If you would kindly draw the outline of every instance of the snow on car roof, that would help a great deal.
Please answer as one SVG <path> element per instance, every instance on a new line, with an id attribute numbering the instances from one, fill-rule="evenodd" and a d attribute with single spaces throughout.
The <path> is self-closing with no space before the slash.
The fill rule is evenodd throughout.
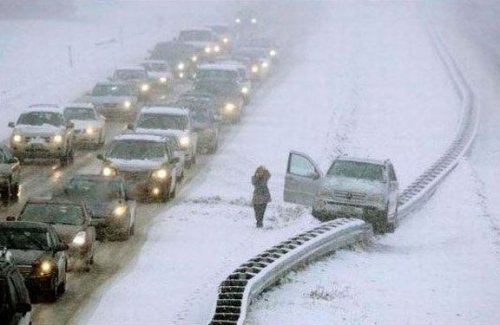
<path id="1" fill-rule="evenodd" d="M 236 65 L 225 63 L 213 63 L 209 64 L 204 64 L 200 65 L 198 69 L 201 70 L 221 70 L 236 71 L 237 69 Z"/>
<path id="2" fill-rule="evenodd" d="M 221 60 L 216 64 L 223 65 L 231 67 L 242 68 L 246 68 L 245 64 L 244 64 L 240 61 L 236 60 L 231 60 L 229 59 L 225 60 Z"/>
<path id="3" fill-rule="evenodd" d="M 386 161 L 386 160 L 375 159 L 369 158 L 352 157 L 346 156 L 348 157 L 340 157 L 336 158 L 336 160 L 347 161 L 360 162 L 374 164 L 380 165 L 384 165 Z"/>
<path id="4" fill-rule="evenodd" d="M 140 114 L 148 114 L 146 113 L 155 114 L 159 114 L 180 115 L 188 115 L 189 111 L 186 109 L 177 107 L 157 106 L 153 106 L 149 107 L 143 107 Z"/>
<path id="5" fill-rule="evenodd" d="M 115 70 L 115 71 L 130 70 L 136 70 L 145 71 L 144 67 L 142 66 L 123 66 L 125 67 L 120 67 L 116 69 Z"/>
<path id="6" fill-rule="evenodd" d="M 169 62 L 166 60 L 151 59 L 147 59 L 143 61 L 143 64 L 152 63 L 165 64 Z"/>
<path id="7" fill-rule="evenodd" d="M 91 103 L 87 103 L 75 102 L 73 103 L 69 103 L 65 105 L 64 104 L 64 108 L 89 108 L 93 109 L 94 107 L 95 106 Z"/>
<path id="8" fill-rule="evenodd" d="M 185 29 L 181 30 L 181 32 L 194 31 L 207 31 L 211 32 L 213 31 L 209 28 L 207 27 L 197 27 L 193 28 Z"/>
<path id="9" fill-rule="evenodd" d="M 164 137 L 158 135 L 146 134 L 132 133 L 128 133 L 130 134 L 126 134 L 120 135 L 114 138 L 113 141 L 131 140 L 140 141 L 164 142 L 165 142 Z"/>
<path id="10" fill-rule="evenodd" d="M 28 106 L 29 107 L 23 111 L 25 112 L 47 112 L 62 113 L 62 111 L 61 107 L 55 104 L 35 104 Z"/>

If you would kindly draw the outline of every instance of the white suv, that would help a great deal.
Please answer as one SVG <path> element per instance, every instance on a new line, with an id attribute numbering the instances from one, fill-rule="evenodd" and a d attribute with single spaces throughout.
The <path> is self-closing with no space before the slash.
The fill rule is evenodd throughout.
<path id="1" fill-rule="evenodd" d="M 153 134 L 163 136 L 171 134 L 177 135 L 181 148 L 185 153 L 186 168 L 190 168 L 196 161 L 196 156 L 198 141 L 198 136 L 194 129 L 193 123 L 188 109 L 172 107 L 155 106 L 153 107 L 146 107 L 142 109 L 139 115 L 135 127 L 129 124 L 129 129 L 134 129 L 135 133 L 148 134 Z"/>
<path id="2" fill-rule="evenodd" d="M 72 162 L 74 157 L 73 144 L 73 134 L 74 124 L 66 120 L 60 107 L 56 105 L 39 104 L 30 106 L 26 111 L 21 114 L 16 123 L 9 121 L 9 127 L 13 128 L 12 134 L 10 138 L 10 146 L 16 157 L 21 161 L 28 159 L 44 158 L 49 159 L 59 159 L 63 166 Z"/>
<path id="3" fill-rule="evenodd" d="M 335 159 L 324 176 L 313 160 L 303 153 L 292 151 L 289 155 L 287 171 L 285 180 L 284 201 L 312 206 L 312 215 L 322 221 L 329 220 L 342 216 L 361 218 L 368 222 L 372 223 L 376 231 L 384 232 L 394 230 L 396 226 L 399 194 L 399 186 L 392 163 L 388 160 L 383 161 L 345 157 Z"/>

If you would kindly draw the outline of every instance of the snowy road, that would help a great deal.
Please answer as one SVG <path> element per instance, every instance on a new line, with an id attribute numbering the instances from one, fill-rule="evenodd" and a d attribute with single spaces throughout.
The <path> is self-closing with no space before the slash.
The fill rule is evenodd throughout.
<path id="1" fill-rule="evenodd" d="M 404 47 L 420 51 L 430 46 L 419 16 L 421 10 L 436 27 L 470 84 L 482 113 L 478 137 L 470 157 L 457 168 L 423 209 L 409 217 L 394 234 L 381 237 L 372 246 L 352 252 L 344 251 L 311 266 L 304 271 L 290 275 L 283 285 L 263 295 L 253 306 L 248 320 L 248 324 L 301 324 L 311 322 L 318 324 L 346 323 L 353 324 L 496 324 L 500 316 L 500 277 L 498 205 L 498 121 L 498 64 L 500 56 L 498 37 L 498 7 L 489 2 L 436 3 L 423 5 L 387 3 L 386 9 L 381 5 L 363 7 L 370 12 L 378 12 L 377 21 L 386 21 L 388 30 L 377 29 L 377 38 L 388 33 L 403 33 L 408 37 L 400 40 L 413 43 Z M 433 74 L 421 74 L 423 82 L 412 84 L 402 77 L 399 81 L 411 91 L 419 92 L 420 87 L 429 85 L 429 78 L 435 75 L 436 69 Z M 432 60 L 408 61 L 408 71 L 417 77 Z M 435 96 L 443 99 L 445 107 L 458 109 L 457 101 L 445 95 L 443 85 L 435 87 Z M 419 124 L 415 120 L 415 127 L 420 127 L 426 140 L 435 139 L 426 132 L 430 124 Z M 440 126 L 443 132 L 453 132 L 453 119 Z M 440 107 L 434 115 L 454 116 Z M 396 12 L 406 19 L 399 22 L 389 17 Z M 408 30 L 419 26 L 420 36 Z M 364 146 L 372 146 L 371 141 L 361 141 Z M 391 43 L 397 44 L 398 37 L 391 37 Z M 398 63 L 405 62 L 403 58 L 394 58 Z M 395 156 L 405 154 L 404 147 Z M 434 151 L 425 151 L 421 154 L 429 154 Z M 357 133 L 366 132 L 366 128 Z"/>

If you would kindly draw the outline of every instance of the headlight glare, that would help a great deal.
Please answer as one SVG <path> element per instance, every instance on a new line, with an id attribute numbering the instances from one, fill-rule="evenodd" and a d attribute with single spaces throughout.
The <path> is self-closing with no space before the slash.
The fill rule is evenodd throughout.
<path id="1" fill-rule="evenodd" d="M 115 176 L 116 174 L 116 170 L 114 168 L 107 166 L 102 169 L 102 175 L 108 177 Z"/>
<path id="2" fill-rule="evenodd" d="M 251 67 L 251 71 L 254 73 L 256 73 L 260 70 L 259 69 L 258 65 L 254 65 Z"/>
<path id="3" fill-rule="evenodd" d="M 188 147 L 190 143 L 190 139 L 189 136 L 182 136 L 179 141 L 181 146 L 185 148 L 186 147 Z"/>
<path id="4" fill-rule="evenodd" d="M 87 127 L 85 131 L 86 131 L 86 134 L 91 135 L 95 133 L 95 129 L 93 127 L 89 126 L 90 127 Z"/>
<path id="5" fill-rule="evenodd" d="M 64 138 L 60 135 L 55 135 L 53 138 L 54 143 L 62 143 L 63 139 Z"/>
<path id="6" fill-rule="evenodd" d="M 270 54 L 271 57 L 275 57 L 277 54 L 276 50 L 270 50 L 269 54 Z"/>
<path id="7" fill-rule="evenodd" d="M 13 137 L 13 141 L 17 143 L 21 142 L 22 140 L 22 136 L 18 134 L 15 134 Z"/>
<path id="8" fill-rule="evenodd" d="M 123 104 L 124 107 L 128 109 L 129 108 L 133 105 L 132 104 L 131 102 L 127 100 L 127 102 L 126 100 Z"/>
<path id="9" fill-rule="evenodd" d="M 234 111 L 236 107 L 233 103 L 227 103 L 225 106 L 225 111 L 229 113 Z"/>
<path id="10" fill-rule="evenodd" d="M 113 214 L 118 217 L 123 217 L 121 216 L 125 215 L 127 208 L 126 206 L 118 206 L 113 210 Z"/>
<path id="11" fill-rule="evenodd" d="M 81 231 L 77 233 L 77 234 L 74 238 L 72 242 L 73 244 L 77 246 L 81 246 L 85 244 L 86 242 L 86 233 L 83 231 Z"/>
<path id="12" fill-rule="evenodd" d="M 153 173 L 153 177 L 159 179 L 166 179 L 168 175 L 168 171 L 165 169 L 159 169 Z"/>
<path id="13" fill-rule="evenodd" d="M 53 267 L 53 264 L 49 261 L 42 261 L 40 265 L 40 270 L 42 274 L 46 274 L 51 272 Z"/>
<path id="14" fill-rule="evenodd" d="M 249 93 L 249 88 L 245 86 L 241 89 L 242 94 L 246 94 L 245 95 Z"/>
<path id="15" fill-rule="evenodd" d="M 177 66 L 177 69 L 182 71 L 183 70 L 185 69 L 185 64 L 181 62 L 181 64 L 180 62 Z"/>
<path id="16" fill-rule="evenodd" d="M 230 43 L 229 42 L 229 38 L 228 37 L 224 37 L 222 40 L 224 44 Z"/>
<path id="17" fill-rule="evenodd" d="M 167 78 L 165 77 L 160 77 L 159 80 L 160 83 L 166 83 L 167 82 Z"/>
<path id="18" fill-rule="evenodd" d="M 193 62 L 197 62 L 198 58 L 195 54 L 194 57 L 193 55 L 191 59 L 192 61 Z"/>
<path id="19" fill-rule="evenodd" d="M 220 53 L 220 48 L 217 44 L 215 47 L 214 45 L 214 52 L 218 53 L 219 51 Z"/>
<path id="20" fill-rule="evenodd" d="M 150 87 L 149 84 L 142 84 L 141 87 L 141 91 L 145 92 L 149 91 Z"/>
<path id="21" fill-rule="evenodd" d="M 207 53 L 207 54 L 212 52 L 212 49 L 211 48 L 207 46 L 207 47 L 204 48 L 204 52 Z"/>
<path id="22" fill-rule="evenodd" d="M 261 66 L 264 68 L 268 68 L 269 66 L 268 62 L 262 62 Z"/>

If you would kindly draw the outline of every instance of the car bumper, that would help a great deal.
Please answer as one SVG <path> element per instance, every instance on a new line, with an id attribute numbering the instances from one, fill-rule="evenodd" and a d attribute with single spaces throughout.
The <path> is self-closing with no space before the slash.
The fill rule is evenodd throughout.
<path id="1" fill-rule="evenodd" d="M 143 181 L 126 181 L 127 185 L 127 191 L 133 198 L 141 200 L 158 198 L 163 197 L 166 193 L 170 191 L 170 186 L 171 180 L 160 181 L 154 180 L 147 180 Z"/>
<path id="2" fill-rule="evenodd" d="M 12 143 L 11 146 L 15 156 L 22 159 L 25 158 L 59 158 L 65 156 L 66 152 L 66 146 L 63 142 L 59 145 L 51 144 L 29 144 L 21 143 L 23 144 L 16 143 Z"/>
<path id="3" fill-rule="evenodd" d="M 110 238 L 117 235 L 120 235 L 128 231 L 128 218 L 125 216 L 120 218 L 111 216 L 103 218 L 96 218 L 92 219 L 98 223 L 95 225 L 97 240 L 101 240 L 105 238 Z"/>
<path id="4" fill-rule="evenodd" d="M 52 280 L 53 274 L 49 274 L 41 276 L 36 276 L 32 275 L 25 277 L 25 284 L 29 291 L 34 292 L 50 292 L 52 289 Z"/>
<path id="5" fill-rule="evenodd" d="M 343 202 L 339 202 L 320 199 L 314 202 L 313 207 L 313 211 L 315 211 L 315 214 L 319 215 L 326 219 L 333 219 L 341 217 L 351 217 L 360 218 L 367 221 L 379 215 L 380 211 L 381 211 L 380 207 L 375 206 L 371 206 L 356 204 L 351 204 Z"/>

